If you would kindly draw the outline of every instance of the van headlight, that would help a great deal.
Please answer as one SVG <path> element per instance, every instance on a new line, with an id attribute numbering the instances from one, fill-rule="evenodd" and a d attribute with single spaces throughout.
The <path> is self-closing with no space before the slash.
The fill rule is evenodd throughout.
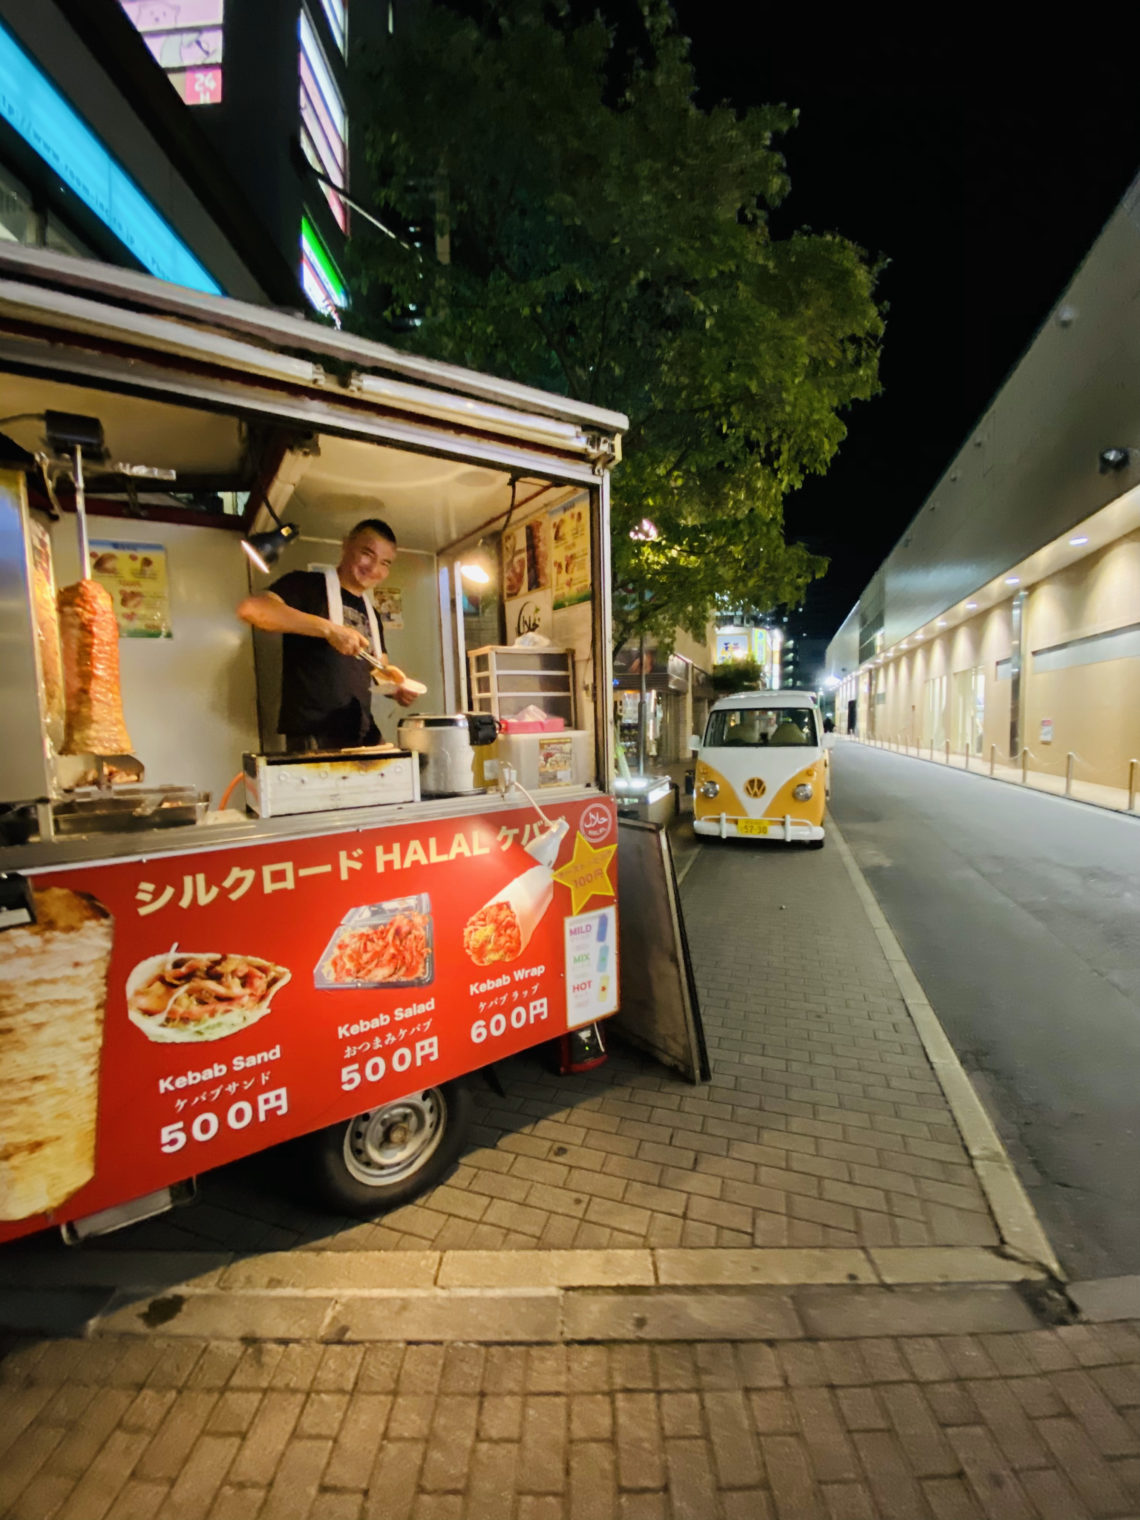
<path id="1" fill-rule="evenodd" d="M 795 787 L 792 794 L 794 799 L 801 802 L 805 802 L 811 799 L 813 795 L 813 786 L 809 783 L 801 783 Z"/>
<path id="2" fill-rule="evenodd" d="M 719 793 L 719 785 L 716 781 L 710 780 L 706 780 L 701 785 L 701 795 L 706 798 L 711 799 L 716 797 Z"/>

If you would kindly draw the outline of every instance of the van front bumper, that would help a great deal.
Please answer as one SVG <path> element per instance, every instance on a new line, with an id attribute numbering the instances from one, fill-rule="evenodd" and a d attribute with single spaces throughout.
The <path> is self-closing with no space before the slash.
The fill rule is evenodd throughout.
<path id="1" fill-rule="evenodd" d="M 792 843 L 809 842 L 824 839 L 824 828 L 807 820 L 788 815 L 760 819 L 740 818 L 722 813 L 693 818 L 694 831 L 702 835 L 724 838 L 766 839 Z"/>

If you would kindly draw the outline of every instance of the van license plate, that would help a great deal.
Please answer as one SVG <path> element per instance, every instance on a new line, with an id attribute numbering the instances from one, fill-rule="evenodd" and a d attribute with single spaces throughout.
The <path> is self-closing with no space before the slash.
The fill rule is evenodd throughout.
<path id="1" fill-rule="evenodd" d="M 766 835 L 769 830 L 769 824 L 766 820 L 740 819 L 737 825 L 738 833 L 742 835 Z"/>

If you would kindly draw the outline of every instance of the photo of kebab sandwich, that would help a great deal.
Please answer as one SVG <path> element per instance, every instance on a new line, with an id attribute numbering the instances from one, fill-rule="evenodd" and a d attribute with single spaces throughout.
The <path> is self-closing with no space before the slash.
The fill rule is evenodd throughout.
<path id="1" fill-rule="evenodd" d="M 50 886 L 32 893 L 35 922 L 8 927 L 0 936 L 0 1220 L 22 1220 L 57 1208 L 94 1177 L 100 1064 L 114 923 L 110 914 L 92 895 Z"/>
<path id="2" fill-rule="evenodd" d="M 400 899 L 351 909 L 338 927 L 316 968 L 314 980 L 318 988 L 408 987 L 426 985 L 434 976 L 433 939 L 430 896 L 423 893 Z"/>
<path id="3" fill-rule="evenodd" d="M 522 954 L 553 900 L 553 869 L 561 843 L 570 827 L 563 818 L 525 848 L 538 863 L 508 883 L 469 918 L 463 932 L 464 949 L 471 960 L 480 966 L 513 961 Z"/>
<path id="4" fill-rule="evenodd" d="M 126 991 L 129 1018 L 151 1040 L 158 1043 L 188 1043 L 217 1040 L 241 1031 L 269 1014 L 274 994 L 291 979 L 291 971 L 267 960 L 247 954 L 181 952 L 175 944 L 168 952 L 141 961 L 128 976 Z"/>

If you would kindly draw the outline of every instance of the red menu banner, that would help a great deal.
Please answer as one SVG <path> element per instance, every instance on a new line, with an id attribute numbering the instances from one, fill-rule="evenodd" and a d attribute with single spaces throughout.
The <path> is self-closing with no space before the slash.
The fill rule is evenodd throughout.
<path id="1" fill-rule="evenodd" d="M 6 1127 L 0 1170 L 0 1241 L 79 1218 L 481 1067 L 617 1010 L 616 811 L 611 798 L 559 805 L 543 801 L 555 828 L 549 831 L 532 808 L 54 870 L 31 877 L 37 922 L 0 931 L 0 978 L 13 989 L 12 1011 L 0 1011 L 0 1108 Z"/>

